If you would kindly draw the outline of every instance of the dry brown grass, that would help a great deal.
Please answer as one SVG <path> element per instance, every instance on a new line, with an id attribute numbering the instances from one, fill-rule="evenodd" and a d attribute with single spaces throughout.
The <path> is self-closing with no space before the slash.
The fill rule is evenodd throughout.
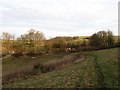
<path id="1" fill-rule="evenodd" d="M 29 76 L 30 75 L 32 70 L 33 70 L 33 66 L 26 66 L 28 67 L 23 67 L 19 69 L 12 71 L 7 72 L 2 74 L 2 83 L 4 84 L 9 82 L 13 82 L 14 80 L 18 78 L 22 78 L 26 76 Z"/>
<path id="2" fill-rule="evenodd" d="M 70 64 L 77 63 L 81 62 L 81 61 L 85 60 L 85 57 L 84 56 L 74 55 L 66 55 L 68 56 L 64 56 L 63 59 L 57 60 L 59 61 L 50 62 L 46 64 L 37 63 L 33 66 L 29 66 L 23 67 L 18 70 L 15 70 L 11 72 L 12 71 L 3 74 L 2 78 L 3 84 L 7 84 L 8 83 L 13 82 L 17 79 L 20 78 L 24 78 L 25 79 L 29 77 L 29 76 L 36 75 L 40 75 L 38 74 L 49 72 L 55 70 L 57 68 L 59 68 Z"/>

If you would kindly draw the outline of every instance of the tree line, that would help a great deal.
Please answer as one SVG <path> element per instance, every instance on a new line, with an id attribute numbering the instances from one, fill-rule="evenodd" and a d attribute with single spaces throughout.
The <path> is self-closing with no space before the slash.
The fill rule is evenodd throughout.
<path id="1" fill-rule="evenodd" d="M 111 48 L 115 46 L 115 41 L 113 37 L 113 33 L 109 30 L 107 32 L 105 31 L 98 31 L 100 32 L 95 33 L 91 36 L 90 43 L 91 46 L 96 47 L 102 49 L 107 48 Z"/>
<path id="2" fill-rule="evenodd" d="M 78 52 L 82 50 L 87 50 L 102 49 L 106 49 L 118 46 L 120 46 L 120 45 L 119 41 L 115 42 L 113 34 L 110 30 L 106 31 L 100 31 L 96 33 L 95 32 L 92 36 L 85 38 L 81 41 L 78 36 L 70 37 L 58 37 L 47 40 L 46 39 L 44 33 L 40 32 L 41 31 L 37 31 L 34 29 L 30 29 L 28 32 L 20 36 L 15 39 L 15 35 L 5 32 L 2 33 L 2 41 L 3 55 L 4 53 L 7 54 L 10 50 L 16 51 L 17 54 L 24 55 L 31 55 L 29 56 L 36 55 L 46 53 L 53 53 L 68 52 Z"/>

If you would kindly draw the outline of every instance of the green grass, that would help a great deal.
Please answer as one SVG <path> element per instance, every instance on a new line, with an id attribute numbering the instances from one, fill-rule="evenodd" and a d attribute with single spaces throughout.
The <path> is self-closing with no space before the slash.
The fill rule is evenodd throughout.
<path id="1" fill-rule="evenodd" d="M 92 36 L 79 36 L 79 38 L 73 41 L 78 41 L 83 42 L 84 39 L 88 42 L 90 41 L 87 39 L 85 39 L 85 38 L 90 37 Z M 114 38 L 115 42 L 118 42 L 118 38 L 120 38 L 120 36 L 113 36 L 113 40 Z"/>
<path id="2" fill-rule="evenodd" d="M 95 52 L 96 51 L 92 52 L 87 52 L 84 54 L 94 57 L 94 61 L 96 65 L 97 65 L 95 69 L 96 69 L 97 72 L 95 73 L 98 74 L 98 80 L 100 84 L 102 82 L 101 86 L 103 84 L 107 85 L 105 86 L 108 87 L 117 87 L 118 83 L 118 48 L 113 48 L 115 49 L 102 50 Z"/>
<path id="3" fill-rule="evenodd" d="M 62 58 L 67 54 L 63 53 L 61 54 L 52 54 L 44 56 L 36 57 L 39 58 L 38 60 L 43 63 L 47 63 L 53 61 L 51 62 L 56 61 Z"/>
<path id="4" fill-rule="evenodd" d="M 116 42 L 118 42 L 120 38 L 120 36 L 114 36 L 115 43 Z"/>
<path id="5" fill-rule="evenodd" d="M 79 36 L 79 38 L 73 41 L 79 41 L 83 42 L 83 40 L 89 41 L 86 39 L 84 39 L 91 36 Z"/>
<path id="6" fill-rule="evenodd" d="M 3 87 L 18 88 L 48 88 L 46 87 L 51 88 L 49 87 L 56 88 L 70 88 L 81 87 L 79 88 L 102 87 L 113 88 L 118 87 L 118 70 L 117 66 L 118 60 L 118 48 L 114 48 L 114 49 L 103 50 L 97 51 L 83 52 L 83 54 L 87 56 L 87 59 L 84 61 L 77 64 L 75 64 L 56 70 L 51 72 L 45 73 L 40 75 L 32 76 L 26 80 L 24 79 L 17 80 L 17 81 L 11 84 L 6 85 Z"/>

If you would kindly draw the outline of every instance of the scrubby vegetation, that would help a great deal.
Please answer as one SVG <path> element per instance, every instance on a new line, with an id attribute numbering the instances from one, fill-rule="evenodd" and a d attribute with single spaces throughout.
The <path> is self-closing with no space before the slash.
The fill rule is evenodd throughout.
<path id="1" fill-rule="evenodd" d="M 72 55 L 67 55 L 57 61 L 54 61 L 50 60 L 50 61 L 46 63 L 42 63 L 40 59 L 40 61 L 37 60 L 35 63 L 35 61 L 31 61 L 34 63 L 31 63 L 31 62 L 27 64 L 27 67 L 25 64 L 27 62 L 24 62 L 24 64 L 21 65 L 21 68 L 20 65 L 20 63 L 23 63 L 23 62 L 19 61 L 18 65 L 19 65 L 18 67 L 14 66 L 15 67 L 17 67 L 12 71 L 11 72 L 4 66 L 6 65 L 4 61 L 3 65 L 4 65 L 3 69 L 8 71 L 4 72 L 6 71 L 3 71 L 2 81 L 3 79 L 3 84 L 8 84 L 6 83 L 14 82 L 14 80 L 21 78 L 27 78 L 32 75 L 35 75 L 48 72 L 55 70 L 57 68 L 65 66 L 73 63 L 77 63 L 83 60 L 85 60 L 85 57 L 84 56 L 80 56 L 80 54 L 73 54 L 75 55 L 70 54 Z M 10 68 L 10 65 L 15 64 L 13 63 L 9 64 L 8 62 L 7 66 L 8 64 Z M 26 59 L 31 59 L 30 57 L 26 57 Z M 13 61 L 13 58 L 12 59 Z"/>
<path id="2" fill-rule="evenodd" d="M 87 58 L 86 60 L 76 64 L 73 64 L 69 66 L 59 69 L 56 70 L 52 72 L 45 73 L 40 75 L 32 76 L 27 79 L 22 79 L 18 80 L 13 83 L 6 85 L 3 87 L 14 88 L 94 88 L 92 87 L 97 88 L 105 87 L 108 88 L 118 88 L 118 59 L 117 61 L 118 55 L 118 48 L 113 48 L 115 49 L 101 50 L 100 51 L 82 52 L 84 53 L 82 54 L 87 56 Z"/>
<path id="3" fill-rule="evenodd" d="M 3 51 L 2 52 L 3 56 L 7 55 L 9 52 L 9 54 L 13 52 L 14 52 L 14 55 L 12 56 L 18 56 L 27 55 L 31 56 L 40 55 L 46 53 L 55 53 L 68 52 L 77 52 L 85 50 L 105 49 L 109 48 L 116 47 L 120 46 L 120 41 L 119 43 L 118 37 L 113 36 L 112 32 L 110 31 L 99 31 L 99 32 L 87 37 L 88 36 L 77 37 L 79 36 L 69 37 L 58 37 L 47 40 L 45 38 L 44 34 L 41 32 L 37 31 L 33 29 L 32 29 L 27 32 L 29 33 L 24 34 L 19 37 L 18 36 L 15 40 L 15 36 L 11 34 L 3 32 L 2 36 L 3 38 L 2 43 L 2 47 Z"/>
<path id="4" fill-rule="evenodd" d="M 28 32 L 18 37 L 9 33 L 5 32 L 3 32 L 2 37 L 2 50 L 1 50 L 3 58 L 2 57 L 3 63 L 3 74 L 2 79 L 3 77 L 3 83 L 4 87 L 28 87 L 53 87 L 57 88 L 62 87 L 94 87 L 118 87 L 118 82 L 117 80 L 118 78 L 117 73 L 118 75 L 117 60 L 118 56 L 116 47 L 120 47 L 119 36 L 114 36 L 110 30 L 106 31 L 100 31 L 96 33 L 95 33 L 91 36 L 85 36 L 63 37 L 58 37 L 52 38 L 48 40 L 45 39 L 45 35 L 41 32 L 37 31 L 31 28 Z M 25 85 L 21 85 L 22 82 Z M 111 49 L 111 48 L 115 48 L 116 49 Z M 23 80 L 26 79 L 28 80 Z"/>

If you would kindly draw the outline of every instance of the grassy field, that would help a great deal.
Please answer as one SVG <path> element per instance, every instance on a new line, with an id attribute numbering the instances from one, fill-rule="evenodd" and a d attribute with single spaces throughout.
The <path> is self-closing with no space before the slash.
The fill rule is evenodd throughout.
<path id="1" fill-rule="evenodd" d="M 114 36 L 115 43 L 116 42 L 118 42 L 120 38 L 120 36 Z"/>
<path id="2" fill-rule="evenodd" d="M 87 38 L 92 37 L 90 36 L 79 36 L 79 38 L 75 40 L 72 41 L 77 41 L 75 42 L 80 41 L 82 44 L 84 40 L 87 42 L 89 42 L 89 39 L 84 39 Z M 113 38 L 116 44 L 117 41 L 118 43 L 118 39 L 120 38 L 120 36 L 113 36 Z"/>
<path id="3" fill-rule="evenodd" d="M 31 78 L 26 79 L 22 79 L 18 80 L 13 83 L 5 85 L 4 87 L 15 88 L 51 88 L 49 87 L 56 88 L 73 88 L 77 87 L 78 88 L 97 87 L 97 88 L 102 87 L 113 88 L 118 87 L 118 48 L 114 48 L 112 49 L 96 51 L 84 52 L 82 53 L 87 56 L 87 59 L 84 61 L 76 64 L 70 65 L 60 69 L 58 69 L 54 71 L 46 73 L 39 75 L 29 77 Z M 3 64 L 3 68 L 5 64 L 6 65 L 8 64 L 3 63 Z M 51 60 L 47 57 L 49 59 L 45 60 L 47 61 Z"/>
<path id="4" fill-rule="evenodd" d="M 67 55 L 63 53 L 64 54 L 53 54 L 47 55 L 37 56 L 34 58 L 27 56 L 22 56 L 18 58 L 14 57 L 12 57 L 4 58 L 2 61 L 2 69 L 3 73 L 1 74 L 6 75 L 7 75 L 7 74 L 16 72 L 25 71 L 23 70 L 27 69 L 25 70 L 33 68 L 33 67 L 36 62 L 45 63 L 43 64 L 48 63 L 54 61 L 58 61 L 60 59 L 64 57 L 64 55 Z"/>

